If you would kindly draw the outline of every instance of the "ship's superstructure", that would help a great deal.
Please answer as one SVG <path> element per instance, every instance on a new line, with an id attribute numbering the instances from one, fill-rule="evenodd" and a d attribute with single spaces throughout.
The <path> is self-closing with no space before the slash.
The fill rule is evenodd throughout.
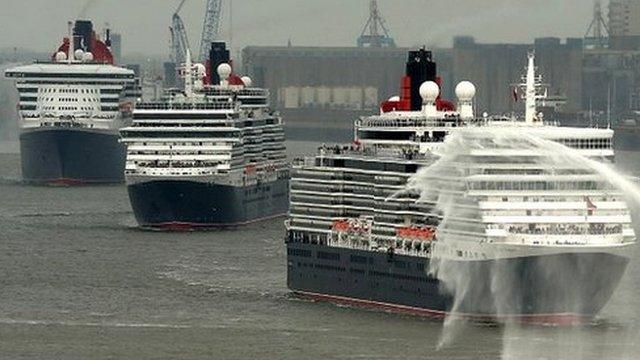
<path id="1" fill-rule="evenodd" d="M 204 227 L 234 225 L 285 214 L 287 210 L 289 168 L 286 159 L 282 119 L 268 107 L 268 90 L 252 86 L 251 79 L 247 77 L 240 78 L 232 73 L 227 50 L 218 43 L 214 43 L 210 63 L 216 66 L 216 76 L 207 73 L 205 65 L 191 63 L 190 54 L 183 69 L 185 85 L 183 90 L 170 89 L 162 100 L 137 104 L 133 116 L 133 125 L 122 130 L 122 142 L 127 145 L 126 179 L 133 210 L 140 225 L 152 227 Z M 207 80 L 216 77 L 221 80 L 214 85 L 206 85 Z"/>
<path id="2" fill-rule="evenodd" d="M 106 44 L 97 39 L 90 21 L 76 21 L 73 32 L 70 25 L 70 35 L 49 62 L 40 62 L 8 69 L 4 75 L 15 80 L 20 97 L 18 106 L 21 130 L 20 139 L 23 177 L 25 181 L 39 183 L 114 182 L 123 180 L 122 171 L 124 167 L 124 149 L 118 142 L 118 129 L 126 124 L 127 118 L 130 114 L 132 102 L 126 95 L 134 92 L 134 71 L 112 65 L 113 59 Z"/>
<path id="3" fill-rule="evenodd" d="M 534 105 L 544 94 L 538 87 L 531 55 L 524 83 L 526 109 L 524 122 L 513 118 L 474 117 L 473 100 L 476 88 L 467 81 L 456 86 L 457 107 L 440 99 L 439 83 L 429 51 L 410 52 L 401 96 L 382 104 L 381 114 L 357 120 L 354 144 L 321 148 L 316 156 L 299 160 L 292 171 L 290 216 L 287 222 L 288 287 L 302 297 L 436 316 L 452 313 L 481 318 L 513 317 L 542 322 L 595 315 L 608 300 L 626 268 L 629 247 L 636 242 L 624 194 L 599 171 L 598 161 L 607 162 L 613 158 L 611 129 L 564 128 L 544 123 Z M 464 292 L 460 290 L 460 279 L 465 279 Z"/>

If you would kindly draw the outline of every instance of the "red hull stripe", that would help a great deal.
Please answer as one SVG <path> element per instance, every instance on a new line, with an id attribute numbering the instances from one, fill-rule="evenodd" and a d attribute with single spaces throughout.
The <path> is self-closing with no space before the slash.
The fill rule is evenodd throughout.
<path id="1" fill-rule="evenodd" d="M 50 180 L 45 182 L 50 185 L 67 186 L 72 186 L 83 185 L 87 183 L 88 182 L 79 179 L 67 178 L 59 178 L 57 179 Z"/>
<path id="2" fill-rule="evenodd" d="M 513 321 L 528 324 L 548 324 L 560 326 L 567 326 L 587 323 L 592 318 L 589 316 L 569 313 L 547 314 L 515 315 L 498 316 L 494 315 L 474 314 L 462 313 L 464 314 L 455 314 L 442 311 L 388 303 L 331 295 L 300 291 L 294 291 L 295 295 L 301 298 L 327 302 L 364 308 L 418 316 L 436 319 L 443 319 L 447 316 L 454 316 L 464 320 L 468 320 L 474 322 L 489 323 L 493 323 Z"/>
<path id="3" fill-rule="evenodd" d="M 198 229 L 215 228 L 219 228 L 239 226 L 246 225 L 266 220 L 285 216 L 286 214 L 283 213 L 261 218 L 259 218 L 244 222 L 230 223 L 206 223 L 184 222 L 176 222 L 178 221 L 151 224 L 143 225 L 143 227 L 165 230 L 172 231 L 184 231 Z"/>

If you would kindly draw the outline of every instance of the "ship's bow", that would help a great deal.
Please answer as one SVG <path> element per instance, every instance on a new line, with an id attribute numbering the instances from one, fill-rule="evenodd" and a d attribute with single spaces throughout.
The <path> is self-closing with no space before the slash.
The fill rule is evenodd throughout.
<path id="1" fill-rule="evenodd" d="M 58 127 L 44 127 L 23 130 L 20 137 L 22 176 L 25 182 L 44 184 L 115 183 L 124 181 L 125 148 L 118 141 L 118 136 L 116 132 L 105 130 L 64 128 Z"/>
<path id="2" fill-rule="evenodd" d="M 554 254 L 529 256 L 483 261 L 443 261 L 433 260 L 443 291 L 453 295 L 448 311 L 454 314 L 496 318 L 501 321 L 522 320 L 526 322 L 561 323 L 567 320 L 586 320 L 595 317 L 609 300 L 620 282 L 629 261 L 628 257 L 620 253 L 602 252 L 570 252 Z"/>

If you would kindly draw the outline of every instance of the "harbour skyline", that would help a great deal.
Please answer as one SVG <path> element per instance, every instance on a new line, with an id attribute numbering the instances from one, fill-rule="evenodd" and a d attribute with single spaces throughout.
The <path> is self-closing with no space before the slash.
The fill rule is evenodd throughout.
<path id="1" fill-rule="evenodd" d="M 526 1 L 487 0 L 481 3 L 468 0 L 445 1 L 405 0 L 398 2 L 383 0 L 378 5 L 398 46 L 413 46 L 424 44 L 431 46 L 449 46 L 455 35 L 473 35 L 479 42 L 531 42 L 534 38 L 544 36 L 567 37 L 583 37 L 591 16 L 592 8 L 579 0 L 546 0 L 533 3 Z M 123 54 L 128 57 L 143 54 L 152 57 L 168 55 L 171 15 L 180 3 L 176 0 L 138 0 L 134 2 L 121 0 L 63 0 L 54 2 L 42 0 L 9 1 L 1 17 L 6 31 L 0 34 L 0 48 L 24 48 L 40 51 L 51 51 L 51 44 L 57 42 L 60 36 L 66 33 L 66 21 L 81 17 L 91 18 L 100 30 L 108 23 L 113 30 L 124 35 Z M 304 6 L 294 0 L 263 1 L 255 0 L 233 1 L 233 26 L 230 27 L 229 0 L 223 2 L 223 17 L 220 38 L 231 42 L 234 50 L 249 45 L 286 45 L 288 41 L 297 46 L 354 46 L 367 18 L 368 10 L 366 1 L 350 1 L 328 0 L 320 2 L 304 1 Z M 187 1 L 180 12 L 185 23 L 194 51 L 201 34 L 205 1 Z M 41 33 L 36 37 L 24 28 L 22 17 L 9 14 L 29 14 L 38 25 Z M 439 21 L 443 16 L 451 17 L 451 21 Z M 568 20 L 566 13 L 573 14 Z"/>

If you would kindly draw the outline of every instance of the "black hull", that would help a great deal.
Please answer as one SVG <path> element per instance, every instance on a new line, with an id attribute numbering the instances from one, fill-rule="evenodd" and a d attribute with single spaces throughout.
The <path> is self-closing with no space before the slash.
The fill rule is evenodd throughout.
<path id="1" fill-rule="evenodd" d="M 430 260 L 416 257 L 342 248 L 335 248 L 305 243 L 289 242 L 287 246 L 288 272 L 287 282 L 290 289 L 298 294 L 315 299 L 429 316 L 440 317 L 450 314 L 486 321 L 496 321 L 513 318 L 533 322 L 561 322 L 570 319 L 589 319 L 596 315 L 610 298 L 625 270 L 628 262 L 628 258 L 602 253 L 578 254 L 562 254 L 489 261 L 452 261 L 442 264 L 441 271 L 457 275 L 465 281 L 464 294 L 458 296 L 454 305 L 454 298 L 436 278 L 427 275 Z"/>
<path id="2" fill-rule="evenodd" d="M 28 183 L 45 184 L 115 183 L 124 181 L 124 170 L 126 155 L 126 149 L 119 141 L 119 137 L 116 132 L 96 130 L 52 127 L 24 130 L 20 135 L 21 164 L 23 180 Z"/>
<path id="3" fill-rule="evenodd" d="M 234 226 L 286 214 L 288 207 L 288 180 L 280 179 L 276 181 L 245 187 L 238 187 L 190 181 L 174 181 L 166 180 L 145 182 L 129 185 L 128 190 L 131 203 L 137 222 L 144 227 L 177 228 Z"/>

